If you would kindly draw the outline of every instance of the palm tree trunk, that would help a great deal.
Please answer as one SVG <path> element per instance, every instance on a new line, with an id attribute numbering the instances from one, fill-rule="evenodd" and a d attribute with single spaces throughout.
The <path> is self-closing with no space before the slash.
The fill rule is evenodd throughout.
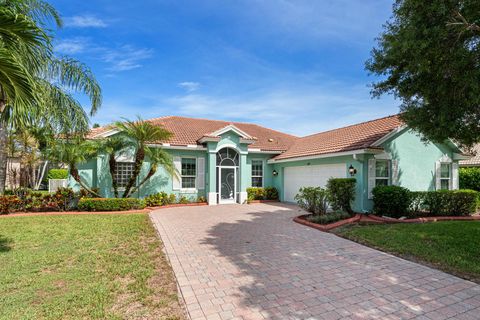
<path id="1" fill-rule="evenodd" d="M 131 194 L 133 194 L 145 183 L 155 174 L 157 170 L 157 166 L 153 164 L 149 172 L 143 180 L 134 188 L 132 190 L 130 193 Z"/>
<path id="2" fill-rule="evenodd" d="M 136 152 L 134 169 L 132 175 L 129 180 L 125 189 L 123 196 L 123 198 L 127 198 L 130 194 L 130 190 L 134 185 L 141 170 L 145 156 L 145 149 L 140 147 Z"/>
<path id="3" fill-rule="evenodd" d="M 92 190 L 82 181 L 77 168 L 76 169 L 75 165 L 70 165 L 70 174 L 79 185 L 84 189 L 91 194 L 95 196 L 99 197 L 101 196 Z"/>
<path id="4" fill-rule="evenodd" d="M 114 152 L 109 155 L 109 169 L 111 176 L 112 181 L 112 185 L 114 192 L 115 199 L 116 198 L 118 198 L 118 185 L 117 180 L 115 175 L 116 169 L 116 165 L 115 154 Z"/>
<path id="5" fill-rule="evenodd" d="M 1 117 L 6 107 L 6 102 L 2 94 L 0 98 L 0 195 L 4 194 L 5 190 L 7 175 L 7 171 L 8 149 L 8 144 L 7 125 L 5 121 L 2 121 Z M 3 92 L 1 88 L 0 86 L 0 92 Z"/>
<path id="6" fill-rule="evenodd" d="M 40 172 L 39 170 L 39 176 L 36 182 L 35 186 L 35 190 L 38 190 L 40 187 L 42 181 L 45 174 L 46 169 L 48 165 L 49 160 L 45 160 L 42 168 Z M 40 168 L 39 169 L 40 171 Z"/>

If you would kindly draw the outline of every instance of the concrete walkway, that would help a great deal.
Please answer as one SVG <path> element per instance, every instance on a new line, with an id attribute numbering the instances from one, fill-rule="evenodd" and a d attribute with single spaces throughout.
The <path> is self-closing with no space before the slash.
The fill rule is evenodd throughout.
<path id="1" fill-rule="evenodd" d="M 300 214 L 295 206 L 261 204 L 163 209 L 149 214 L 160 234 L 171 262 L 189 313 L 192 319 L 433 319 L 480 319 L 480 286 L 439 271 L 400 259 L 324 232 L 318 231 L 292 222 L 292 217 Z"/>

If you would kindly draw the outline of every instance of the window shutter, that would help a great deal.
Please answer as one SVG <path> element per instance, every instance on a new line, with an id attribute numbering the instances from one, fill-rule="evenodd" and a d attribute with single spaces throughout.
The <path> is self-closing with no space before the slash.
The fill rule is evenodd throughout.
<path id="1" fill-rule="evenodd" d="M 453 190 L 458 190 L 459 188 L 459 166 L 458 162 L 454 162 L 453 161 L 452 166 L 451 189 Z"/>
<path id="2" fill-rule="evenodd" d="M 206 189 L 205 188 L 205 158 L 201 157 L 199 158 L 197 158 L 197 189 L 202 190 Z"/>
<path id="3" fill-rule="evenodd" d="M 373 197 L 372 191 L 375 186 L 375 177 L 376 171 L 375 173 L 376 165 L 376 160 L 374 159 L 369 159 L 368 162 L 368 198 L 370 199 L 374 198 Z"/>
<path id="4" fill-rule="evenodd" d="M 440 161 L 436 161 L 435 166 L 435 176 L 436 184 L 435 182 L 436 188 L 436 190 L 440 190 L 441 188 L 441 178 L 440 180 L 441 174 L 441 163 Z"/>
<path id="5" fill-rule="evenodd" d="M 181 157 L 174 157 L 174 165 L 175 169 L 177 172 L 177 174 L 173 175 L 173 179 L 172 177 L 173 183 L 173 190 L 180 190 L 181 188 Z"/>
<path id="6" fill-rule="evenodd" d="M 399 181 L 398 172 L 399 174 L 398 165 L 398 160 L 393 160 L 391 161 L 392 169 L 392 185 L 399 185 Z"/>

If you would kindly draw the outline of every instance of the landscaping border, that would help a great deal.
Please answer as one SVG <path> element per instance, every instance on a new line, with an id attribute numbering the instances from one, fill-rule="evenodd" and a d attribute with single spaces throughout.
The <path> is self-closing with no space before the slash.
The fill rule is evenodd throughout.
<path id="1" fill-rule="evenodd" d="M 357 214 L 350 218 L 342 220 L 329 224 L 323 225 L 311 222 L 305 218 L 311 214 L 306 214 L 294 218 L 293 221 L 300 224 L 316 229 L 321 231 L 328 232 L 333 229 L 340 227 L 344 225 L 363 222 L 365 223 L 382 224 L 405 223 L 423 223 L 441 221 L 480 221 L 480 215 L 468 216 L 447 216 L 427 217 L 407 219 L 402 220 L 393 218 L 380 217 L 375 215 Z"/>
<path id="2" fill-rule="evenodd" d="M 0 218 L 12 217 L 33 216 L 40 216 L 71 215 L 78 215 L 101 214 L 138 214 L 149 213 L 155 210 L 171 208 L 179 207 L 196 206 L 203 206 L 208 205 L 205 201 L 200 203 L 174 204 L 162 206 L 154 207 L 147 207 L 143 209 L 139 209 L 120 211 L 66 211 L 62 212 L 58 211 L 40 212 L 24 212 L 5 214 L 0 214 Z"/>
<path id="3" fill-rule="evenodd" d="M 281 202 L 278 200 L 250 200 L 249 199 L 248 204 L 266 203 L 268 203 Z"/>

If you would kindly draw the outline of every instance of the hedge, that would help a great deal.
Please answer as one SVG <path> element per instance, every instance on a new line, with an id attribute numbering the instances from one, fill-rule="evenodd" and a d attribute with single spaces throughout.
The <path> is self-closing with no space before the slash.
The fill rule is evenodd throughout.
<path id="1" fill-rule="evenodd" d="M 81 198 L 78 204 L 78 209 L 81 211 L 123 211 L 141 209 L 145 208 L 145 201 L 140 199 L 132 198 Z"/>
<path id="2" fill-rule="evenodd" d="M 67 179 L 68 177 L 68 170 L 66 169 L 50 169 L 47 175 L 47 179 Z"/>
<path id="3" fill-rule="evenodd" d="M 414 192 L 408 190 L 408 189 L 396 186 L 379 186 L 373 189 L 374 213 L 378 215 L 383 215 L 398 218 L 402 216 L 416 216 L 420 215 L 437 216 L 466 216 L 476 213 L 479 193 L 473 190 L 442 190 L 436 191 Z"/>
<path id="4" fill-rule="evenodd" d="M 374 213 L 391 217 L 395 218 L 399 218 L 409 213 L 409 208 L 411 207 L 412 199 L 413 199 L 410 191 L 406 188 L 398 186 L 377 186 L 372 190 L 374 205 L 373 209 Z"/>
<path id="5" fill-rule="evenodd" d="M 470 167 L 468 168 L 460 168 L 459 173 L 459 181 L 460 189 L 468 189 L 478 191 L 480 191 L 480 167 Z"/>
<path id="6" fill-rule="evenodd" d="M 247 196 L 248 200 L 278 200 L 279 196 L 278 191 L 275 187 L 267 187 L 263 188 L 255 187 L 249 187 L 251 188 L 247 188 Z"/>

